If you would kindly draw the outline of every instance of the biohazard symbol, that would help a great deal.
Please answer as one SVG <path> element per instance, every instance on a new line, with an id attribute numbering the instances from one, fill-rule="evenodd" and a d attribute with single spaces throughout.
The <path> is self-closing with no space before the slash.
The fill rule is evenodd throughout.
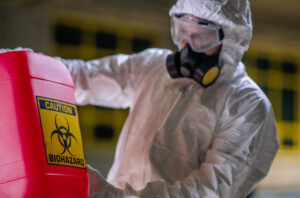
<path id="1" fill-rule="evenodd" d="M 51 144 L 52 142 L 52 138 L 56 133 L 60 144 L 64 149 L 60 154 L 64 154 L 67 150 L 70 155 L 74 155 L 70 152 L 69 148 L 71 147 L 72 141 L 72 139 L 73 137 L 76 142 L 78 145 L 78 143 L 75 137 L 70 131 L 70 129 L 68 121 L 63 115 L 65 122 L 60 123 L 60 127 L 58 124 L 58 115 L 56 115 L 55 118 L 55 122 L 56 130 L 53 131 L 51 135 Z M 68 126 L 63 126 L 66 124 Z"/>

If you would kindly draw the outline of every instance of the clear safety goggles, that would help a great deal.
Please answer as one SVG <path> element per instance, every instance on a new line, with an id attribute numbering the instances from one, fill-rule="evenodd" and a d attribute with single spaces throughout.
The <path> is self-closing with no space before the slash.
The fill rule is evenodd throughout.
<path id="1" fill-rule="evenodd" d="M 221 44 L 224 36 L 221 26 L 209 22 L 205 20 L 201 20 L 191 16 L 187 15 L 172 15 L 171 18 L 171 32 L 174 43 L 180 48 L 182 48 L 182 42 L 188 42 L 193 50 L 197 52 L 203 52 L 217 46 L 217 45 Z"/>

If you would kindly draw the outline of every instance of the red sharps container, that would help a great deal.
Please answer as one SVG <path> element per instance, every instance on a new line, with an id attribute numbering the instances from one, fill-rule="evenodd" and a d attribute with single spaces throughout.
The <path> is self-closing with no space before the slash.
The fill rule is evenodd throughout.
<path id="1" fill-rule="evenodd" d="M 88 179 L 82 139 L 78 119 L 78 112 L 75 104 L 73 84 L 71 76 L 65 66 L 59 61 L 53 58 L 43 55 L 26 51 L 15 51 L 0 54 L 0 198 L 85 198 L 88 194 Z"/>

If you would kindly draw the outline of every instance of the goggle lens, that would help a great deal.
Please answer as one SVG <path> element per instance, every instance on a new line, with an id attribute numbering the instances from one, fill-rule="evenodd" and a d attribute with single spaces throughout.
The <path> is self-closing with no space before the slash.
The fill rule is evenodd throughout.
<path id="1" fill-rule="evenodd" d="M 207 21 L 205 25 L 200 21 L 193 20 L 193 18 L 187 17 L 183 16 L 179 17 L 173 16 L 171 18 L 171 32 L 174 43 L 180 48 L 182 47 L 181 45 L 184 41 L 188 42 L 194 51 L 201 52 L 205 51 L 214 47 L 218 45 L 222 42 L 222 38 L 220 36 L 220 32 L 221 26 L 213 24 L 209 24 Z"/>

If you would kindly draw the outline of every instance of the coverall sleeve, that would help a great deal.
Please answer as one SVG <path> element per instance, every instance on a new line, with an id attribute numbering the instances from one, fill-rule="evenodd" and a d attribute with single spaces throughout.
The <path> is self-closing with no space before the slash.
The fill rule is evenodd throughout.
<path id="1" fill-rule="evenodd" d="M 173 184 L 169 184 L 163 181 L 157 181 L 149 183 L 144 189 L 138 192 L 133 190 L 130 186 L 127 186 L 124 193 L 126 197 L 139 197 L 148 198 L 159 197 L 163 198 L 167 197 L 176 198 L 244 198 L 253 190 L 258 182 L 267 174 L 279 146 L 276 126 L 271 105 L 262 93 L 255 89 L 249 90 L 234 94 L 227 100 L 225 107 L 218 117 L 217 125 L 215 131 L 214 137 L 212 140 L 210 149 L 207 151 L 205 161 L 201 163 L 199 169 L 195 170 L 186 178 Z"/>
<path id="2" fill-rule="evenodd" d="M 76 101 L 78 105 L 84 105 L 89 104 L 121 108 L 128 108 L 131 104 L 134 87 L 135 77 L 138 67 L 133 67 L 130 61 L 130 56 L 128 55 L 119 54 L 119 55 L 110 56 L 98 59 L 87 61 L 75 59 L 72 60 L 59 58 L 67 67 L 69 70 L 73 79 L 75 88 L 75 95 Z"/>
<path id="3" fill-rule="evenodd" d="M 127 55 L 123 54 L 119 54 L 88 61 L 72 59 L 64 59 L 57 57 L 59 59 L 67 66 L 73 78 L 75 89 L 75 98 L 78 105 L 84 105 L 88 104 L 97 105 L 115 108 L 127 108 L 132 105 L 138 84 L 145 78 L 149 77 L 156 68 L 161 65 L 161 61 L 164 61 L 167 50 L 151 48 L 136 54 Z"/>

